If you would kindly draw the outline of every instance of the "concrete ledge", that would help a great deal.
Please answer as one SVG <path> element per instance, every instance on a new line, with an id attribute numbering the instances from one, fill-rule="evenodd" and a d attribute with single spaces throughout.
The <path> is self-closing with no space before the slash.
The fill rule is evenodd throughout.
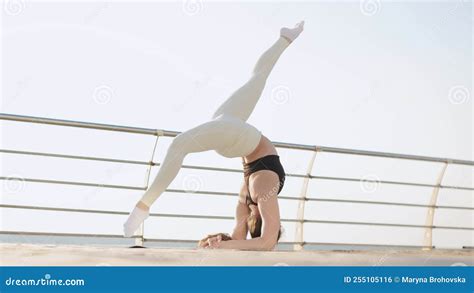
<path id="1" fill-rule="evenodd" d="M 431 266 L 474 265 L 474 250 L 433 250 L 429 251 L 417 250 L 388 250 L 366 251 L 304 251 L 300 252 L 286 251 L 261 252 L 255 251 L 215 250 L 190 249 L 134 248 L 111 246 L 51 245 L 37 244 L 10 244 L 2 243 L 0 247 L 0 261 L 2 266 L 276 266 L 280 265 L 301 266 Z"/>

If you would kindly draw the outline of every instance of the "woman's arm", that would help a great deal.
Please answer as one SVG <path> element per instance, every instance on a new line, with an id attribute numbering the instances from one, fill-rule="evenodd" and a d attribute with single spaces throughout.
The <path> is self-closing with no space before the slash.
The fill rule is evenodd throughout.
<path id="1" fill-rule="evenodd" d="M 265 251 L 272 250 L 275 244 L 268 240 L 261 237 L 245 240 L 233 240 L 217 242 L 215 244 L 212 248 L 223 249 L 228 249 L 249 250 L 260 250 Z"/>
<path id="2" fill-rule="evenodd" d="M 276 174 L 270 171 L 261 171 L 256 174 L 251 191 L 259 194 L 258 199 L 258 209 L 263 223 L 261 237 L 257 237 L 249 240 L 237 240 L 233 238 L 233 240 L 216 242 L 210 248 L 230 249 L 253 250 L 269 250 L 273 249 L 277 242 L 278 236 L 280 229 L 280 217 L 277 196 L 277 189 L 273 188 Z"/>
<path id="3" fill-rule="evenodd" d="M 248 191 L 247 186 L 244 180 L 239 193 L 239 199 L 237 203 L 235 215 L 235 226 L 231 235 L 231 239 L 238 240 L 245 240 L 247 236 L 248 231 L 247 224 L 247 218 L 249 217 L 250 211 L 249 207 L 245 203 L 246 195 Z M 219 233 L 214 235 L 207 235 L 206 237 L 199 241 L 198 246 L 200 248 L 215 248 L 215 243 L 223 241 L 230 241 L 217 235 L 223 233 Z"/>

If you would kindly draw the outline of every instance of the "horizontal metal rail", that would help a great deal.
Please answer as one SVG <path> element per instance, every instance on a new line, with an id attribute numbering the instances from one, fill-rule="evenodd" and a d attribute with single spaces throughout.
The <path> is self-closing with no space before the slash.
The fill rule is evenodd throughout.
<path id="1" fill-rule="evenodd" d="M 136 235 L 129 238 L 124 238 L 123 235 L 111 234 L 95 234 L 73 233 L 44 232 L 17 231 L 0 231 L 0 235 L 36 236 L 70 237 L 102 238 L 121 239 L 127 239 L 140 238 Z M 312 245 L 319 246 L 317 245 L 332 246 L 342 246 L 365 247 L 394 248 L 408 248 L 412 249 L 429 248 L 435 249 L 437 247 L 433 246 L 404 245 L 402 244 L 397 245 L 391 244 L 374 244 L 330 242 L 299 242 L 283 241 L 277 243 L 281 245 L 292 245 L 296 244 L 305 245 Z M 193 240 L 191 239 L 174 239 L 152 238 L 144 238 L 144 242 L 158 242 L 162 243 L 166 242 L 171 243 L 197 243 L 198 239 Z M 472 247 L 464 246 L 463 249 L 472 249 Z"/>
<path id="2" fill-rule="evenodd" d="M 400 206 L 426 208 L 446 209 L 469 210 L 474 210 L 474 207 L 451 206 L 435 205 L 433 206 L 425 204 L 402 203 L 398 202 L 385 202 L 375 201 L 353 200 L 336 199 L 318 198 L 300 198 L 288 196 L 278 196 L 279 199 L 284 200 L 303 201 L 330 202 L 345 203 L 366 204 L 381 205 Z M 96 183 L 88 183 L 65 181 L 45 180 L 24 178 L 6 177 L 0 177 L 0 180 L 20 180 L 28 182 L 51 183 L 55 184 L 76 185 L 92 187 L 119 188 L 123 188 L 133 190 L 145 190 L 145 187 L 126 186 L 114 185 L 107 185 Z M 239 193 L 225 192 L 201 191 L 190 191 L 179 189 L 167 189 L 166 192 L 188 194 L 215 195 L 237 197 Z"/>
<path id="3" fill-rule="evenodd" d="M 87 213 L 101 214 L 116 215 L 129 215 L 129 212 L 105 210 L 78 209 L 66 208 L 46 207 L 32 206 L 18 205 L 0 204 L 0 208 L 23 209 L 35 210 L 52 211 L 66 212 Z M 150 217 L 178 218 L 199 219 L 207 219 L 230 220 L 234 220 L 234 217 L 230 216 L 223 216 L 201 215 L 178 214 L 154 213 L 150 213 Z M 282 222 L 295 222 L 298 220 L 290 219 L 281 219 Z"/>
<path id="4" fill-rule="evenodd" d="M 474 230 L 474 227 L 439 226 L 419 225 L 407 224 L 385 223 L 364 222 L 344 221 L 311 220 L 305 219 L 306 220 L 288 219 L 281 219 L 281 222 L 299 222 L 317 224 L 328 224 L 351 225 L 378 226 L 409 228 L 427 228 L 438 229 L 461 230 Z M 97 210 L 83 209 L 60 208 L 50 207 L 44 207 L 32 206 L 16 205 L 0 204 L 0 208 L 24 209 L 69 212 L 88 213 L 105 214 L 122 215 L 127 215 L 130 213 L 118 211 Z M 152 217 L 181 218 L 196 219 L 207 219 L 230 220 L 234 220 L 234 216 L 223 216 L 201 215 L 177 214 L 155 213 L 150 213 L 151 218 Z"/>
<path id="5" fill-rule="evenodd" d="M 396 244 L 375 244 L 353 243 L 347 243 L 327 242 L 303 242 L 303 245 L 315 245 L 336 246 L 344 246 L 365 247 L 378 247 L 389 248 L 387 247 L 394 248 L 402 248 L 421 249 L 433 249 L 436 247 L 434 246 L 410 245 Z"/>
<path id="6" fill-rule="evenodd" d="M 69 233 L 47 232 L 41 232 L 19 231 L 0 231 L 0 235 L 17 235 L 21 236 L 25 235 L 30 236 L 43 236 L 66 237 L 83 237 L 92 238 L 92 237 L 101 238 L 128 239 L 138 238 L 141 236 L 135 235 L 131 237 L 126 238 L 122 235 L 112 234 L 95 234 L 73 233 Z M 158 242 L 181 243 L 197 243 L 200 239 L 175 239 L 153 238 L 144 238 L 143 240 L 146 242 Z M 290 244 L 295 244 L 298 242 L 288 242 L 283 241 L 277 243 L 280 244 L 285 245 Z"/>
<path id="7" fill-rule="evenodd" d="M 24 236 L 22 235 L 33 236 L 52 236 L 81 237 L 85 237 L 106 238 L 115 238 L 126 239 L 123 235 L 111 234 L 99 234 L 69 233 L 47 232 L 40 232 L 20 231 L 0 231 L 0 235 L 17 235 Z M 137 238 L 140 236 L 133 236 L 129 238 Z"/>
<path id="8" fill-rule="evenodd" d="M 338 202 L 362 204 L 394 205 L 395 206 L 426 207 L 430 208 L 445 209 L 474 210 L 474 207 L 445 206 L 436 205 L 434 206 L 429 205 L 405 203 L 372 201 L 352 200 L 334 199 L 302 198 L 287 196 L 278 196 L 279 199 L 300 201 L 304 200 L 309 201 Z M 70 181 L 51 180 L 26 178 L 4 177 L 0 177 L 0 180 L 17 180 L 27 182 L 40 183 L 57 184 L 78 186 L 82 186 L 104 188 L 110 188 L 146 191 L 145 187 L 136 186 L 118 185 L 105 184 Z M 168 188 L 166 192 L 187 194 L 214 195 L 237 197 L 239 194 L 235 192 L 209 191 L 199 191 L 201 190 L 192 191 L 181 189 L 174 189 Z"/>
<path id="9" fill-rule="evenodd" d="M 155 166 L 159 166 L 161 163 L 130 160 L 126 160 L 100 157 L 80 156 L 69 155 L 53 153 L 36 152 L 0 149 L 0 153 L 4 153 L 20 155 L 26 155 L 41 156 L 61 158 L 68 159 L 89 160 L 106 162 L 119 163 L 133 164 Z M 439 186 L 439 185 L 420 183 L 380 180 L 372 180 L 372 181 L 378 184 L 387 184 L 408 186 L 425 187 L 433 188 L 437 187 L 447 189 L 466 190 L 473 191 L 474 187 L 455 186 L 443 185 Z M 306 178 L 324 180 L 330 180 L 352 182 L 359 182 L 362 180 L 355 178 L 339 177 L 319 176 L 304 174 L 297 174 L 287 173 L 286 176 L 291 177 Z M 243 173 L 243 171 L 238 169 L 225 168 L 189 165 L 183 165 L 182 168 L 189 169 L 194 169 L 210 171 L 228 172 Z M 35 181 L 39 179 L 31 179 Z M 370 180 L 366 180 L 368 182 L 372 182 Z M 50 184 L 54 182 L 46 182 Z M 60 183 L 64 185 L 68 183 Z"/>
<path id="10" fill-rule="evenodd" d="M 470 210 L 474 210 L 474 207 L 446 206 L 436 205 L 436 206 L 417 204 L 404 203 L 371 201 L 352 200 L 330 199 L 304 198 L 299 198 L 287 196 L 280 196 L 277 198 L 284 200 L 289 200 L 300 201 L 304 200 L 309 201 L 334 202 L 364 204 L 390 205 L 399 206 L 422 207 L 429 207 L 441 209 L 451 209 Z M 110 188 L 145 191 L 146 187 L 133 186 L 115 185 L 96 183 L 92 183 L 69 181 L 50 180 L 26 178 L 6 177 L 0 176 L 0 180 L 18 180 L 26 182 L 55 184 L 79 186 L 95 187 L 102 188 Z M 216 195 L 237 197 L 238 193 L 231 192 L 207 191 L 191 191 L 180 189 L 166 189 L 166 192 L 175 193 L 209 195 Z"/>
<path id="11" fill-rule="evenodd" d="M 146 190 L 145 187 L 128 186 L 120 185 L 111 185 L 96 183 L 82 182 L 74 181 L 52 180 L 48 179 L 28 178 L 17 178 L 20 180 L 27 182 L 43 183 L 56 184 L 75 185 L 86 186 L 100 186 L 106 188 L 117 188 L 141 190 Z M 389 184 L 409 186 L 426 187 L 435 187 L 447 189 L 463 190 L 474 191 L 474 187 L 455 186 L 447 185 L 439 185 L 419 183 L 402 182 L 392 181 L 387 181 L 381 180 L 379 181 L 373 181 L 374 183 L 381 184 Z M 309 176 L 311 179 L 330 180 L 340 181 L 359 182 L 362 180 L 354 178 L 335 177 Z M 15 179 L 14 177 L 0 176 L 0 180 L 10 180 Z M 182 166 L 185 168 L 194 169 L 194 166 Z M 208 167 L 200 167 L 200 169 L 206 170 Z M 371 182 L 369 179 L 367 182 Z"/>
<path id="12" fill-rule="evenodd" d="M 387 223 L 365 222 L 342 221 L 315 220 L 308 220 L 306 219 L 302 222 L 306 223 L 321 224 L 330 224 L 349 225 L 353 225 L 376 226 L 394 227 L 407 228 L 424 228 L 437 229 L 460 230 L 469 230 L 474 231 L 474 227 L 466 227 L 446 226 L 424 225 L 405 224 Z"/>
<path id="13" fill-rule="evenodd" d="M 37 156 L 50 157 L 67 159 L 88 160 L 104 162 L 119 163 L 131 164 L 146 165 L 156 165 L 155 163 L 142 161 L 117 159 L 100 157 L 83 156 L 71 155 L 52 153 L 38 152 L 27 151 L 23 151 L 4 149 L 0 149 L 0 153 L 3 153 L 19 155 L 28 155 Z"/>
<path id="14" fill-rule="evenodd" d="M 179 134 L 179 132 L 162 130 L 147 128 L 133 127 L 96 123 L 84 122 L 67 120 L 46 118 L 29 116 L 8 114 L 4 113 L 0 113 L 0 120 L 34 123 L 39 124 L 46 124 L 51 125 L 72 127 L 92 129 L 109 131 L 130 133 L 137 134 L 160 136 L 166 136 L 173 137 Z"/>
<path id="15" fill-rule="evenodd" d="M 447 189 L 466 190 L 470 191 L 474 190 L 474 187 L 453 186 L 445 185 L 440 185 L 420 183 L 403 182 L 399 181 L 376 180 L 363 180 L 366 182 L 371 182 L 379 184 L 403 185 L 405 186 L 426 187 L 433 188 L 435 187 Z M 309 175 L 310 179 L 329 180 L 339 181 L 356 182 L 361 182 L 361 179 L 356 178 L 340 177 L 319 176 Z"/>
<path id="16" fill-rule="evenodd" d="M 335 199 L 317 198 L 305 198 L 306 201 L 329 202 L 340 203 L 363 204 L 378 205 L 401 206 L 421 208 L 426 208 L 447 209 L 470 210 L 474 210 L 474 207 L 451 206 L 435 205 L 433 206 L 426 204 L 402 203 L 398 202 L 384 202 L 376 201 L 354 200 Z M 297 198 L 299 200 L 303 200 L 298 198 Z"/>
<path id="17" fill-rule="evenodd" d="M 2 176 L 1 175 L 0 180 L 13 180 L 17 179 L 24 182 L 42 183 L 55 184 L 67 185 L 84 186 L 90 187 L 109 188 L 121 189 L 134 190 L 139 190 L 144 191 L 147 189 L 144 187 L 129 186 L 121 185 L 116 185 L 96 183 L 90 183 L 70 181 L 55 180 L 39 179 L 28 178 L 24 178 L 8 177 Z"/>
<path id="18" fill-rule="evenodd" d="M 101 188 L 121 189 L 146 191 L 146 187 L 135 186 L 119 185 L 86 182 L 70 181 L 58 180 L 15 177 L 0 176 L 0 180 L 17 180 L 25 182 L 39 183 L 81 186 Z M 213 195 L 234 196 L 238 196 L 238 193 L 233 192 L 195 191 L 191 191 L 179 189 L 167 189 L 166 192 L 181 193 L 192 193 L 204 195 Z M 449 186 L 443 186 L 444 188 L 461 189 L 474 190 L 474 188 L 470 188 Z M 301 198 L 287 197 L 283 196 L 279 196 L 279 199 L 292 200 L 302 200 Z M 473 208 L 438 206 L 444 208 L 455 208 L 466 209 L 468 210 Z M 316 201 L 316 199 L 307 198 L 304 200 L 312 201 L 312 200 Z M 391 203 L 394 205 L 409 205 L 407 204 L 403 204 Z"/>
<path id="19" fill-rule="evenodd" d="M 150 135 L 155 135 L 173 137 L 179 134 L 180 132 L 164 130 L 114 125 L 66 120 L 46 118 L 29 116 L 0 113 L 0 120 L 45 124 L 61 126 L 85 128 L 100 130 L 113 131 Z M 312 145 L 295 144 L 279 142 L 274 142 L 276 147 L 283 148 L 333 153 L 343 154 L 369 156 L 389 158 L 423 161 L 444 163 L 474 166 L 474 161 L 424 156 L 393 153 L 361 150 L 350 149 L 329 147 Z"/>

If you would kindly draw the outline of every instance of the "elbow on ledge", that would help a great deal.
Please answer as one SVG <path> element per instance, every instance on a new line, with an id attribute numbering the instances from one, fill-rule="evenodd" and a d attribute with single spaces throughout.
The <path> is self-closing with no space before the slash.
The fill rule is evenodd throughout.
<path id="1" fill-rule="evenodd" d="M 264 251 L 271 251 L 275 248 L 278 241 L 277 239 L 271 239 L 261 237 L 262 244 L 259 250 Z"/>

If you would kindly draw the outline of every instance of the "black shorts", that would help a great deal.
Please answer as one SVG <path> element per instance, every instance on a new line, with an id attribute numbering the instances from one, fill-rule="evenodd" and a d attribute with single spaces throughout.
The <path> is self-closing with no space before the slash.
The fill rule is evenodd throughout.
<path id="1" fill-rule="evenodd" d="M 279 194 L 284 186 L 285 176 L 285 172 L 278 155 L 267 155 L 249 163 L 243 163 L 244 171 L 244 179 L 246 183 L 248 188 L 249 185 L 249 179 L 250 175 L 258 171 L 265 170 L 269 170 L 274 172 L 278 175 L 279 179 L 279 189 L 277 194 Z M 247 189 L 248 193 L 246 199 L 247 205 L 251 204 L 258 205 L 251 198 L 249 190 Z"/>

